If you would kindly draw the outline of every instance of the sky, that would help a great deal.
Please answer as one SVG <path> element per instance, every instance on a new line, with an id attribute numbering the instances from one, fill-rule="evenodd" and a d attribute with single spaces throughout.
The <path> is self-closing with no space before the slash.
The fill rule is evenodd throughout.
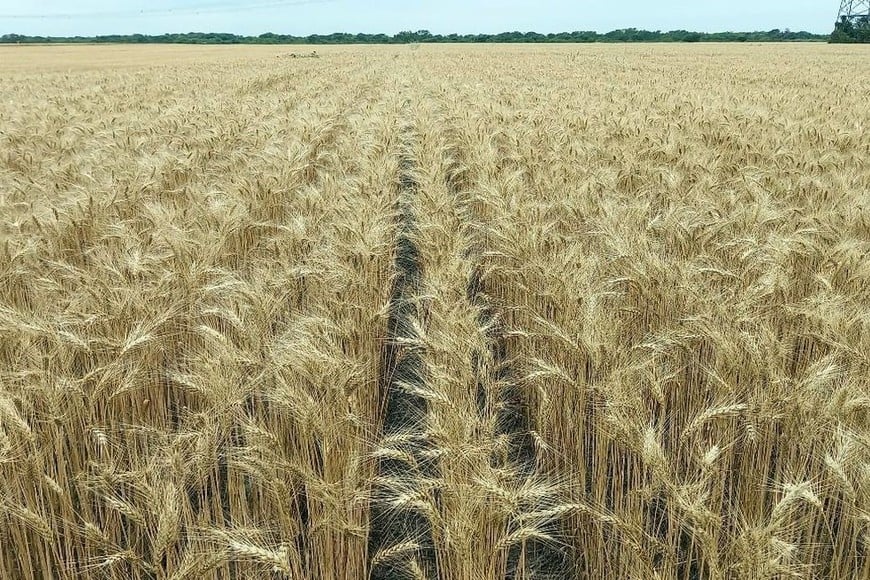
<path id="1" fill-rule="evenodd" d="M 545 33 L 579 30 L 605 31 L 631 27 L 650 30 L 737 31 L 769 30 L 775 28 L 827 33 L 832 29 L 839 6 L 838 0 L 731 0 L 727 2 L 694 0 L 427 0 L 125 0 L 0 0 L 0 33 L 64 36 L 110 34 L 196 32 L 228 32 L 251 35 L 267 32 L 302 35 L 338 32 L 395 33 L 404 30 L 428 30 L 434 33 L 491 33 L 520 30 Z"/>

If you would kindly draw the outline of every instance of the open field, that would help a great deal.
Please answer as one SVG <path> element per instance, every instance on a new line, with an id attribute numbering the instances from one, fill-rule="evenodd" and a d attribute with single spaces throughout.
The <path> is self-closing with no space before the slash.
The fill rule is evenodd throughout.
<path id="1" fill-rule="evenodd" d="M 442 46 L 413 47 L 0 47 L 0 578 L 563 579 L 572 578 L 753 579 L 870 577 L 870 83 L 864 47 L 816 45 Z"/>

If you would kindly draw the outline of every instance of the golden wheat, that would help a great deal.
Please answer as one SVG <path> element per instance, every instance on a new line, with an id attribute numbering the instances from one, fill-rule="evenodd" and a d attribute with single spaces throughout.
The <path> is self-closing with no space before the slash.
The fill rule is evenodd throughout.
<path id="1" fill-rule="evenodd" d="M 320 59 L 285 59 L 282 47 L 3 47 L 0 54 L 0 407 L 0 577 L 7 578 L 507 578 L 870 578 L 870 140 L 865 91 L 854 79 L 859 46 L 449 46 L 419 47 L 323 47 Z"/>

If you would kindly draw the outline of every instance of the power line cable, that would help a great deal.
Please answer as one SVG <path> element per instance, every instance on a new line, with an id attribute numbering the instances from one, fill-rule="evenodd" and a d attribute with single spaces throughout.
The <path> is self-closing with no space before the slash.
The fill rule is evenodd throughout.
<path id="1" fill-rule="evenodd" d="M 259 1 L 248 4 L 240 5 L 236 2 L 231 3 L 221 2 L 212 2 L 189 6 L 183 6 L 172 8 L 145 8 L 138 10 L 56 13 L 36 14 L 0 14 L 0 20 L 7 19 L 29 19 L 33 20 L 97 18 L 117 18 L 143 16 L 167 16 L 179 14 L 196 14 L 229 13 L 263 9 L 332 3 L 339 0 L 273 0 L 269 1 Z"/>

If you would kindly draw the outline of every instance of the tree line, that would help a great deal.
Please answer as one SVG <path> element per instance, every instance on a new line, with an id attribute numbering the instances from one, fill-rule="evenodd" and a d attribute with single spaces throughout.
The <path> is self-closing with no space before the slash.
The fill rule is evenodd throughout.
<path id="1" fill-rule="evenodd" d="M 866 16 L 855 20 L 850 20 L 844 17 L 836 24 L 835 29 L 831 36 L 831 43 L 870 43 L 870 17 Z"/>
<path id="2" fill-rule="evenodd" d="M 695 32 L 684 30 L 676 30 L 664 32 L 626 28 L 603 33 L 593 31 L 580 31 L 544 34 L 533 32 L 506 32 L 495 34 L 433 34 L 426 30 L 400 32 L 393 35 L 336 33 L 325 35 L 296 36 L 269 32 L 256 36 L 249 36 L 226 33 L 203 33 L 199 32 L 153 35 L 139 34 L 61 37 L 6 34 L 0 37 L 0 43 L 84 43 L 179 44 L 381 44 L 444 43 L 583 43 L 606 42 L 771 42 L 794 41 L 827 41 L 832 37 L 803 31 L 794 32 L 787 29 L 749 32 Z"/>

